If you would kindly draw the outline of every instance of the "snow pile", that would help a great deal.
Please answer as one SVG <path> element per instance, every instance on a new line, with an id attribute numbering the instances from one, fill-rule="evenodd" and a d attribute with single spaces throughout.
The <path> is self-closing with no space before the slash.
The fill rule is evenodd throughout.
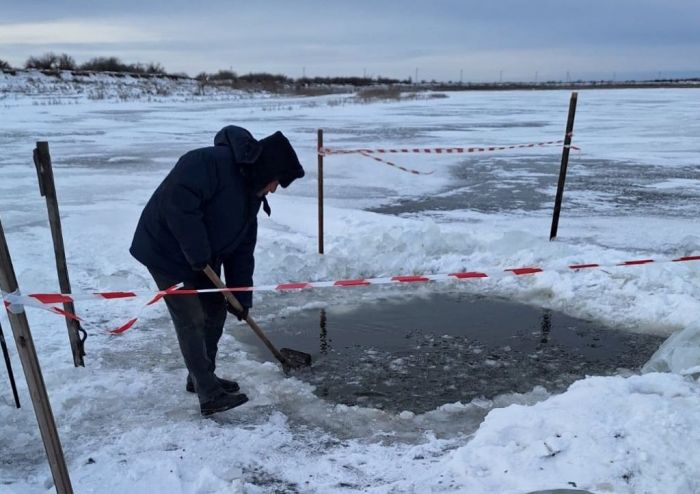
<path id="1" fill-rule="evenodd" d="M 471 442 L 453 453 L 443 463 L 460 478 L 464 492 L 527 492 L 538 489 L 576 487 L 594 492 L 639 493 L 645 492 L 686 493 L 700 492 L 700 454 L 695 446 L 700 437 L 697 421 L 700 417 L 700 399 L 697 382 L 676 375 L 648 374 L 643 376 L 599 378 L 590 378 L 576 383 L 564 394 L 532 406 L 513 405 L 490 413 Z M 683 465 L 681 473 L 668 466 Z M 435 477 L 424 485 L 435 484 Z"/>

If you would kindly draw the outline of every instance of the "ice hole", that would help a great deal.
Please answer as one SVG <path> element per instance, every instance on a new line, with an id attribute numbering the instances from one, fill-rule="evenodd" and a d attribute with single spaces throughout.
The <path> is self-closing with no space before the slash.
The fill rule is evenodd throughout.
<path id="1" fill-rule="evenodd" d="M 278 317 L 264 324 L 270 338 L 278 347 L 288 347 L 312 354 L 314 363 L 310 371 L 295 373 L 296 377 L 313 384 L 317 395 L 335 403 L 372 407 L 398 413 L 403 411 L 426 412 L 447 403 L 468 403 L 475 399 L 490 399 L 502 394 L 527 392 L 540 385 L 552 393 L 564 391 L 571 383 L 588 375 L 609 375 L 637 372 L 664 340 L 661 336 L 634 333 L 571 317 L 559 312 L 505 300 L 472 295 L 439 293 L 423 297 L 391 299 L 355 307 L 337 305 L 321 309 L 310 309 L 285 317 Z M 246 330 L 236 334 L 257 348 L 260 358 L 274 361 L 274 357 Z"/>

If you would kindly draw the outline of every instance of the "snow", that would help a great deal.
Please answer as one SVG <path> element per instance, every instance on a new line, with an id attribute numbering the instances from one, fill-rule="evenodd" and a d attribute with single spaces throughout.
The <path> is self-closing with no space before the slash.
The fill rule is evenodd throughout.
<path id="1" fill-rule="evenodd" d="M 416 177 L 354 154 L 326 157 L 326 255 L 317 256 L 316 215 L 315 129 L 324 128 L 327 147 L 370 147 L 507 145 L 560 139 L 570 97 L 566 91 L 450 93 L 448 98 L 355 104 L 338 95 L 309 98 L 231 95 L 230 99 L 137 93 L 129 99 L 75 97 L 75 86 L 24 86 L 16 82 L 0 103 L 4 115 L 0 127 L 0 213 L 22 292 L 53 292 L 57 285 L 44 201 L 39 195 L 30 154 L 36 140 L 49 140 L 74 291 L 154 290 L 149 274 L 128 255 L 128 245 L 142 206 L 177 158 L 191 148 L 209 144 L 218 128 L 235 122 L 261 137 L 281 129 L 297 147 L 308 177 L 271 197 L 272 218 L 260 218 L 256 284 L 471 270 L 488 271 L 531 265 L 554 268 L 535 276 L 421 286 L 420 290 L 461 290 L 508 298 L 600 321 L 619 331 L 639 331 L 671 336 L 639 374 L 585 378 L 558 396 L 538 387 L 525 394 L 446 404 L 424 414 L 335 405 L 316 396 L 311 386 L 258 359 L 235 335 L 246 327 L 229 322 L 218 359 L 220 375 L 236 378 L 252 401 L 236 410 L 201 419 L 193 396 L 185 393 L 181 357 L 163 305 L 144 311 L 137 327 L 118 338 L 105 333 L 139 309 L 141 301 L 115 301 L 77 304 L 89 334 L 85 368 L 73 368 L 63 321 L 54 315 L 30 309 L 28 315 L 75 492 L 123 493 L 412 492 L 526 493 L 537 489 L 577 488 L 599 493 L 700 493 L 700 461 L 696 446 L 700 438 L 700 308 L 699 263 L 671 263 L 569 273 L 558 270 L 573 263 L 612 264 L 629 259 L 700 255 L 697 215 L 700 98 L 696 89 L 581 91 L 574 140 L 583 150 L 572 155 L 558 240 L 548 242 L 551 203 L 517 206 L 498 200 L 492 208 L 430 210 L 391 216 L 365 210 L 407 199 L 453 194 L 456 167 L 483 170 L 535 195 L 540 177 L 550 181 L 540 192 L 553 196 L 559 149 L 514 150 L 494 156 L 392 156 L 392 161 L 435 174 Z M 1 317 L 24 407 L 15 411 L 8 386 L 0 388 L 0 492 L 18 494 L 52 491 L 51 476 L 6 316 Z M 322 289 L 297 295 L 256 294 L 255 319 L 273 328 L 276 317 L 330 304 L 354 307 L 377 296 L 376 291 Z M 609 159 L 609 170 L 625 172 L 633 181 L 616 192 L 576 186 L 603 172 L 589 163 Z M 622 206 L 617 202 L 640 189 L 655 193 L 653 208 L 641 199 Z M 658 173 L 652 181 L 635 174 L 638 166 Z M 388 291 L 382 297 L 406 296 L 406 290 Z"/>
<path id="2" fill-rule="evenodd" d="M 178 101 L 239 99 L 245 96 L 242 91 L 223 90 L 212 86 L 201 86 L 196 80 L 184 78 L 180 79 L 165 77 L 153 77 L 145 75 L 72 71 L 58 71 L 52 74 L 47 74 L 35 69 L 0 72 L 0 101 L 7 105 L 42 105 L 77 104 L 89 101 L 144 101 L 152 102 Z"/>

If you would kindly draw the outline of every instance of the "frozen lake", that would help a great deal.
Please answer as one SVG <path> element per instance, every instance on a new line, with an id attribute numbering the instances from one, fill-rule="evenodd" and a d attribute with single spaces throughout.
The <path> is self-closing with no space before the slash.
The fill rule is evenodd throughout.
<path id="1" fill-rule="evenodd" d="M 348 148 L 480 146 L 534 143 L 562 139 L 570 95 L 566 91 L 451 93 L 447 97 L 358 104 L 342 95 L 307 98 L 247 96 L 215 101 L 70 101 L 21 98 L 0 100 L 0 214 L 23 293 L 56 291 L 51 239 L 31 157 L 36 140 L 49 140 L 74 291 L 155 290 L 149 275 L 127 252 L 142 205 L 182 153 L 211 143 L 216 130 L 231 123 L 244 126 L 259 138 L 281 129 L 298 150 L 308 176 L 271 197 L 272 218 L 260 218 L 255 280 L 258 285 L 471 270 L 492 272 L 523 266 L 542 266 L 537 275 L 396 288 L 317 289 L 295 293 L 256 293 L 253 313 L 275 343 L 314 353 L 316 367 L 309 375 L 286 378 L 238 322 L 228 322 L 218 361 L 220 375 L 235 378 L 251 399 L 245 407 L 202 421 L 194 397 L 183 390 L 185 375 L 175 336 L 162 303 L 143 312 L 136 327 L 118 338 L 105 332 L 138 313 L 142 300 L 76 304 L 88 332 L 86 369 L 73 368 L 63 321 L 49 312 L 30 310 L 28 314 L 74 484 L 87 492 L 153 492 L 153 485 L 169 492 L 513 492 L 575 485 L 596 492 L 700 492 L 698 461 L 690 454 L 700 435 L 692 337 L 679 345 L 688 351 L 669 365 L 675 373 L 641 373 L 639 368 L 670 333 L 696 329 L 700 307 L 697 262 L 615 267 L 627 259 L 691 256 L 700 254 L 697 220 L 700 192 L 700 89 L 580 91 L 571 161 L 557 241 L 548 240 L 561 148 L 555 146 L 476 155 L 394 155 L 390 160 L 431 175 L 411 175 L 355 154 L 326 157 L 326 255 L 316 254 L 316 129 L 324 128 L 326 146 Z M 1 317 L 24 407 L 15 411 L 8 387 L 0 383 L 0 491 L 23 494 L 43 492 L 51 485 L 48 467 L 7 321 Z M 563 273 L 562 266 L 598 262 L 607 268 Z"/>

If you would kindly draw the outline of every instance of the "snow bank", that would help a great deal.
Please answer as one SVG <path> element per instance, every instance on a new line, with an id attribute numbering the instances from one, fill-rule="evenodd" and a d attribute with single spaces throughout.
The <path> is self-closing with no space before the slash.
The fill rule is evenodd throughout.
<path id="1" fill-rule="evenodd" d="M 444 461 L 445 467 L 460 477 L 464 492 L 479 492 L 520 493 L 540 489 L 577 487 L 595 492 L 635 493 L 650 492 L 700 492 L 700 454 L 695 446 L 700 438 L 700 399 L 697 382 L 677 375 L 647 374 L 643 376 L 599 378 L 593 377 L 574 383 L 565 394 L 531 406 L 514 405 L 490 412 L 470 443 L 452 453 Z M 437 475 L 423 485 L 435 485 Z M 669 465 L 683 465 L 681 472 Z"/>

